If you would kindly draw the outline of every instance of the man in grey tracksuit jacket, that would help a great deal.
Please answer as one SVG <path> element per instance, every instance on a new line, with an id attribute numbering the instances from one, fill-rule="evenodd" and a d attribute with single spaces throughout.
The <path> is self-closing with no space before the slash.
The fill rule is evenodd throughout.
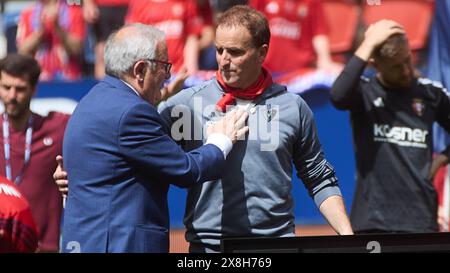
<path id="1" fill-rule="evenodd" d="M 184 220 L 186 228 L 186 239 L 190 243 L 190 252 L 211 252 L 220 251 L 220 239 L 233 236 L 269 236 L 274 237 L 293 236 L 295 231 L 293 198 L 291 194 L 292 166 L 295 165 L 297 176 L 301 178 L 320 211 L 338 234 L 353 234 L 344 205 L 333 168 L 325 159 L 317 134 L 311 111 L 303 100 L 298 96 L 287 92 L 285 87 L 273 83 L 269 72 L 262 67 L 269 48 L 270 32 L 267 20 L 261 13 L 245 5 L 238 5 L 229 9 L 218 18 L 215 38 L 216 56 L 219 68 L 215 78 L 200 85 L 183 91 L 160 105 L 159 111 L 167 127 L 168 132 L 187 150 L 191 150 L 203 143 L 205 138 L 203 132 L 209 123 L 221 117 L 228 106 L 244 108 L 249 114 L 248 120 L 249 132 L 245 139 L 237 141 L 226 159 L 226 168 L 221 180 L 205 182 L 201 185 L 195 185 L 189 189 Z"/>
<path id="2" fill-rule="evenodd" d="M 221 180 L 207 182 L 189 189 L 184 220 L 186 228 L 186 238 L 190 245 L 190 251 L 219 251 L 220 239 L 229 236 L 294 236 L 294 205 L 291 189 L 292 162 L 309 193 L 318 207 L 327 198 L 334 195 L 341 195 L 333 168 L 326 160 L 319 141 L 312 112 L 300 96 L 287 92 L 286 87 L 274 83 L 270 88 L 253 101 L 238 100 L 237 107 L 245 107 L 249 113 L 248 123 L 250 130 L 245 140 L 237 142 L 228 156 L 225 174 Z M 202 145 L 206 138 L 202 136 L 202 128 L 210 122 L 220 118 L 223 114 L 214 107 L 224 92 L 214 77 L 205 83 L 182 91 L 165 102 L 160 104 L 159 111 L 173 137 L 188 151 Z"/>
<path id="3" fill-rule="evenodd" d="M 287 92 L 285 87 L 273 83 L 269 72 L 262 67 L 269 48 L 270 32 L 267 20 L 261 13 L 246 5 L 237 5 L 224 12 L 218 19 L 215 38 L 216 56 L 219 66 L 216 78 L 192 88 L 184 90 L 159 106 L 159 111 L 167 132 L 188 151 L 192 150 L 202 145 L 206 138 L 204 132 L 207 125 L 223 116 L 228 106 L 244 108 L 249 114 L 248 121 L 249 131 L 245 138 L 236 142 L 227 157 L 224 174 L 220 180 L 206 182 L 189 188 L 184 221 L 187 230 L 186 238 L 190 245 L 190 252 L 220 252 L 220 239 L 230 236 L 293 236 L 295 231 L 293 199 L 291 192 L 292 165 L 297 169 L 297 176 L 301 178 L 314 201 L 326 219 L 338 234 L 353 234 L 337 182 L 334 170 L 324 157 L 311 111 L 303 100 L 298 96 Z M 145 84 L 144 78 L 150 73 L 167 73 L 170 67 L 166 61 L 152 60 L 158 65 L 137 71 L 141 77 L 136 84 Z M 67 176 L 59 165 L 54 175 L 61 192 L 67 192 Z M 157 69 L 160 64 L 166 64 L 165 70 Z"/>

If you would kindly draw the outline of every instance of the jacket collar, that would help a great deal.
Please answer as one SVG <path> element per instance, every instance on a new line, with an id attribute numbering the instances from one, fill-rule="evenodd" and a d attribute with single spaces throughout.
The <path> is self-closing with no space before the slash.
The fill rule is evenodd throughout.
<path id="1" fill-rule="evenodd" d="M 126 84 L 120 79 L 119 78 L 107 75 L 106 75 L 102 81 L 118 89 L 122 90 L 126 90 L 134 94 L 135 95 L 140 97 L 136 91 Z"/>

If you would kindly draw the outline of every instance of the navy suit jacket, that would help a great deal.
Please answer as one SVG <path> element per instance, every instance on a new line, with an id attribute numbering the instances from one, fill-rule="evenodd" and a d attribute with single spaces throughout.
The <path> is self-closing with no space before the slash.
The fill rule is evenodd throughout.
<path id="1" fill-rule="evenodd" d="M 169 136 L 163 126 L 163 122 L 155 108 L 136 94 L 133 90 L 117 78 L 107 76 L 104 80 L 93 87 L 77 106 L 66 128 L 63 146 L 64 166 L 68 173 L 69 184 L 69 193 L 64 214 L 64 221 L 62 233 L 62 252 L 167 252 L 169 248 L 169 217 L 167 199 L 167 192 L 170 183 L 184 187 L 219 178 L 225 165 L 225 161 L 222 151 L 214 145 L 205 145 L 186 154 Z"/>

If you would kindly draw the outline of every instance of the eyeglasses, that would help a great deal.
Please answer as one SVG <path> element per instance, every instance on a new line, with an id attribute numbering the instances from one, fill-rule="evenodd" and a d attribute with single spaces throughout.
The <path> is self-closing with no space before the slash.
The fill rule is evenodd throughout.
<path id="1" fill-rule="evenodd" d="M 152 62 L 159 63 L 163 65 L 164 67 L 164 68 L 166 74 L 170 74 L 171 68 L 172 67 L 172 63 L 167 62 L 159 60 L 153 59 L 147 59 L 147 61 Z"/>

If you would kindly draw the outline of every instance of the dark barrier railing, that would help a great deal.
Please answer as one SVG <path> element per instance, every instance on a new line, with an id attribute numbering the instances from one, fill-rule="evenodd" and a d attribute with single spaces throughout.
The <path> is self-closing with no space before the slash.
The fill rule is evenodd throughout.
<path id="1" fill-rule="evenodd" d="M 221 245 L 222 252 L 231 253 L 381 253 L 404 252 L 450 252 L 450 233 L 403 233 L 401 234 L 369 234 L 345 236 L 322 236 L 300 237 L 268 238 L 231 238 L 223 239 Z"/>

